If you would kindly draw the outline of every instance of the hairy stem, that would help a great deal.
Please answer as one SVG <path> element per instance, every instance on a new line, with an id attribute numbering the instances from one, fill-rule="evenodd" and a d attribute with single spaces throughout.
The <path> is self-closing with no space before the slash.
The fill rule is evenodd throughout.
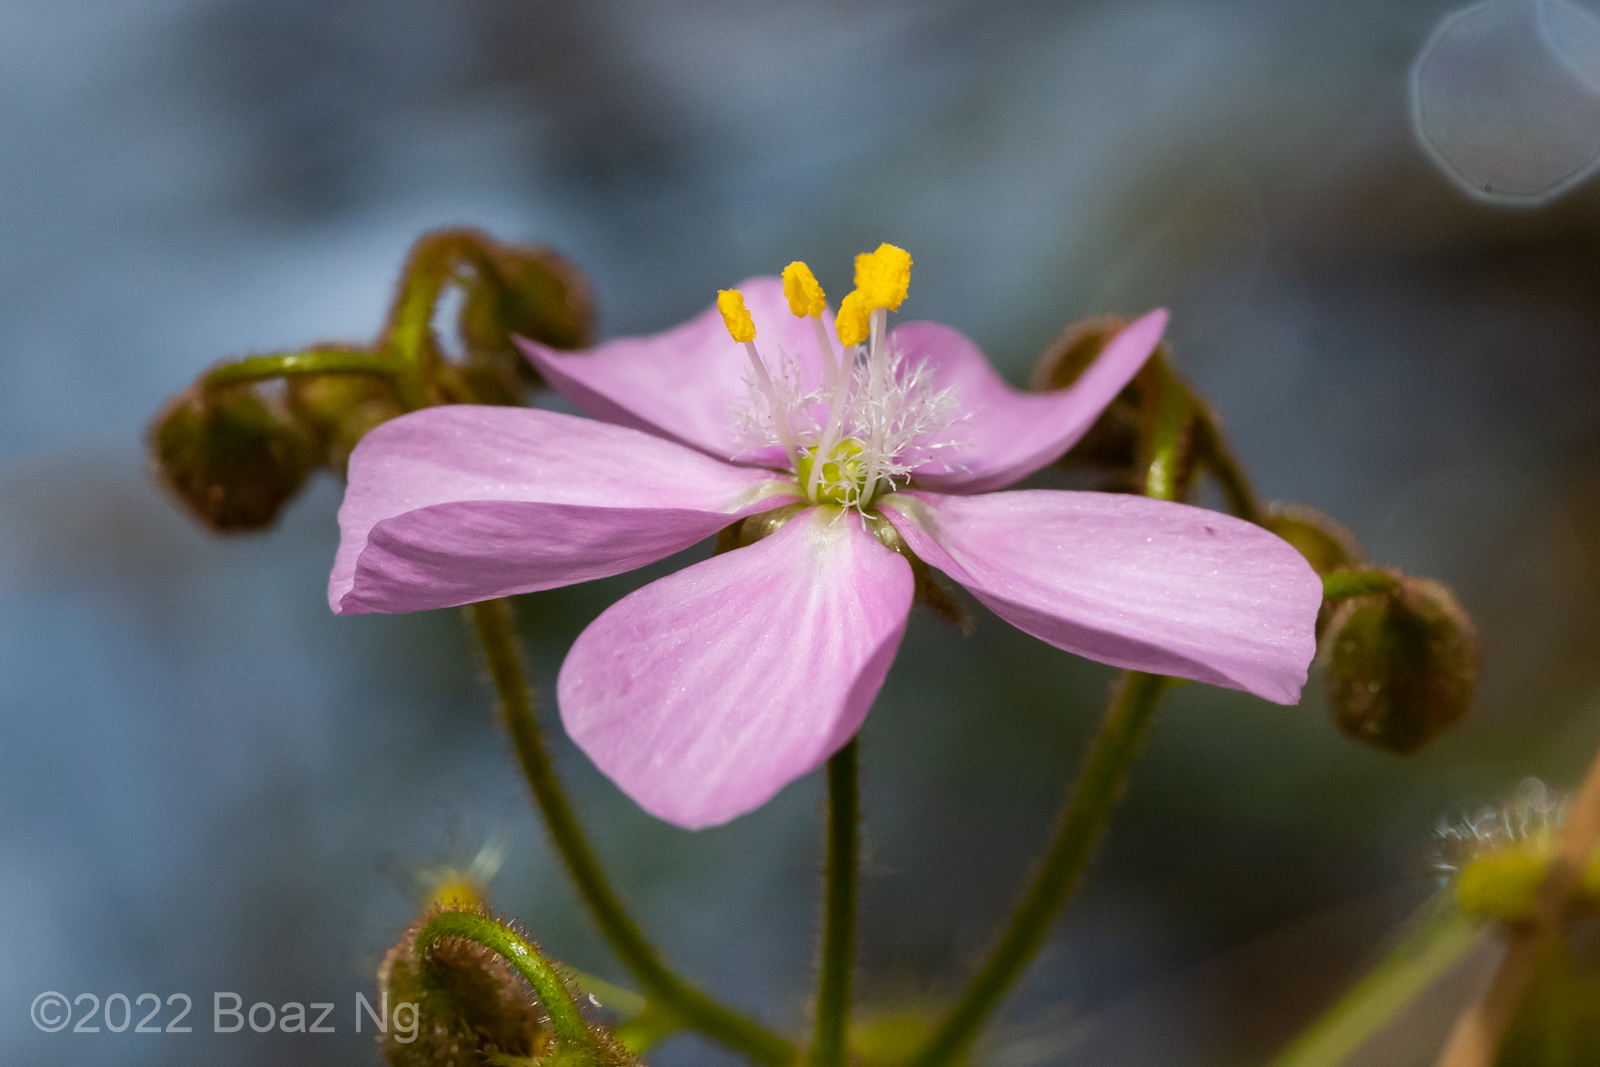
<path id="1" fill-rule="evenodd" d="M 258 356 L 217 366 L 203 377 L 203 383 L 209 387 L 221 387 L 295 375 L 355 374 L 387 379 L 392 377 L 395 368 L 392 362 L 369 350 L 354 348 L 310 349 L 299 352 Z"/>
<path id="2" fill-rule="evenodd" d="M 418 380 L 407 368 L 377 352 L 356 348 L 325 348 L 254 357 L 221 365 L 203 375 L 202 382 L 207 388 L 220 388 L 276 378 L 306 375 L 348 374 L 375 377 L 388 382 L 401 406 L 410 411 L 427 405 L 427 400 Z"/>
<path id="3" fill-rule="evenodd" d="M 619 960 L 631 971 L 653 1005 L 758 1063 L 780 1067 L 795 1059 L 791 1042 L 710 999 L 667 969 L 610 886 L 561 787 L 538 726 L 515 638 L 509 602 L 495 599 L 472 605 L 472 615 L 499 699 L 501 710 L 523 769 L 550 834 L 586 907 Z"/>
<path id="4" fill-rule="evenodd" d="M 963 1055 L 988 1019 L 1043 944 L 1046 935 L 1073 892 L 1107 824 L 1168 679 L 1131 670 L 1125 673 L 1082 770 L 1060 814 L 1049 845 L 999 941 L 932 1037 L 912 1058 L 909 1067 L 942 1067 Z M 1174 501 L 1186 493 L 1185 446 L 1195 424 L 1197 406 L 1188 390 L 1164 363 L 1155 366 L 1159 391 L 1153 415 L 1145 426 L 1145 452 L 1148 457 L 1145 496 Z"/>
<path id="5" fill-rule="evenodd" d="M 1138 672 L 1127 672 L 1054 831 L 1051 843 L 998 943 L 932 1038 L 910 1061 L 912 1067 L 942 1067 L 961 1056 L 1045 941 L 1047 933 L 1078 883 L 1124 786 L 1131 763 L 1146 732 L 1167 678 Z"/>
<path id="6" fill-rule="evenodd" d="M 827 773 L 829 793 L 825 916 L 814 1037 L 811 1058 L 815 1067 L 837 1067 L 844 1063 L 853 967 L 859 855 L 858 741 L 853 739 L 829 760 Z"/>
<path id="7" fill-rule="evenodd" d="M 1194 404 L 1196 419 L 1196 448 L 1202 461 L 1216 479 L 1228 501 L 1229 510 L 1236 516 L 1261 526 L 1267 516 L 1266 510 L 1259 501 L 1242 464 L 1234 454 L 1222 431 L 1216 414 L 1203 402 L 1197 400 Z"/>

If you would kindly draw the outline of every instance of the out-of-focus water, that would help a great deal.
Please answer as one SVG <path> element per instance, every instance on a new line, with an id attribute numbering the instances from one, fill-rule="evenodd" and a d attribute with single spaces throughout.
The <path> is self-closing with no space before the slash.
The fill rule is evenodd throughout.
<path id="1" fill-rule="evenodd" d="M 1187 1064 L 1264 1055 L 1312 1013 L 1426 887 L 1420 863 L 1436 820 L 1503 795 L 1528 773 L 1570 785 L 1600 742 L 1600 419 L 1600 191 L 1582 183 L 1536 210 L 1512 210 L 1466 197 L 1413 135 L 1412 66 L 1451 3 L 1092 2 L 691 4 L 256 0 L 0 1 L 0 835 L 0 1061 L 36 1064 L 376 1063 L 352 1019 L 378 957 L 410 915 L 403 871 L 508 836 L 496 902 L 572 965 L 622 980 L 547 851 L 455 614 L 332 619 L 323 600 L 339 487 L 319 482 L 268 536 L 218 541 L 195 530 L 146 479 L 141 433 L 152 412 L 213 359 L 375 332 L 406 246 L 426 227 L 464 223 L 561 248 L 593 277 L 608 335 L 660 329 L 703 307 L 718 287 L 804 257 L 838 293 L 852 253 L 892 239 L 917 257 L 907 316 L 946 320 L 971 334 L 1015 381 L 1067 320 L 1169 305 L 1179 364 L 1215 401 L 1265 495 L 1324 507 L 1354 529 L 1377 560 L 1448 581 L 1479 620 L 1487 649 L 1480 705 L 1469 724 L 1410 760 L 1359 749 L 1327 725 L 1315 676 L 1299 709 L 1191 686 L 1172 696 L 1086 888 L 1011 1007 L 995 1063 Z M 919 614 L 864 736 L 868 840 L 861 1001 L 882 1007 L 950 990 L 1024 875 L 1113 676 L 981 616 L 971 639 Z M 622 888 L 675 963 L 716 991 L 782 1025 L 804 1019 L 821 841 L 814 779 L 727 828 L 688 835 L 642 816 L 568 746 L 550 717 L 562 767 Z M 194 996 L 192 1035 L 40 1033 L 26 1011 L 41 991 Z M 640 574 L 524 598 L 520 607 L 547 714 L 560 656 L 588 619 L 675 560 Z M 255 1001 L 337 1001 L 334 1037 L 210 1033 L 213 990 Z M 690 1039 L 651 1056 L 660 1065 L 730 1061 Z M 1581 40 L 1549 45 L 1581 74 Z"/>

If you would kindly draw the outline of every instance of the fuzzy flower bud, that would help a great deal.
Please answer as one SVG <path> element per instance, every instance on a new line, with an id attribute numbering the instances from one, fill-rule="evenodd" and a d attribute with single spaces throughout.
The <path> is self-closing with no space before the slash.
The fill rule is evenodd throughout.
<path id="1" fill-rule="evenodd" d="M 387 954 L 379 970 L 379 995 L 389 1003 L 410 1006 L 416 1026 L 382 1033 L 378 1041 L 392 1067 L 470 1067 L 488 1064 L 538 1064 L 542 1067 L 636 1067 L 637 1062 L 605 1027 L 586 1020 L 574 999 L 571 979 L 517 928 L 491 918 L 482 906 L 430 909 L 417 920 Z"/>
<path id="2" fill-rule="evenodd" d="M 1338 605 L 1329 624 L 1325 650 L 1327 700 L 1336 723 L 1346 735 L 1396 753 L 1411 753 L 1464 717 L 1470 706 L 1478 674 L 1479 647 L 1473 622 L 1444 585 L 1426 579 L 1400 577 L 1394 592 L 1349 598 Z"/>
<path id="3" fill-rule="evenodd" d="M 1334 571 L 1359 565 L 1363 558 L 1362 548 L 1346 528 L 1322 512 L 1310 507 L 1299 505 L 1274 504 L 1264 524 L 1266 528 L 1296 548 L 1320 577 Z"/>
<path id="4" fill-rule="evenodd" d="M 151 425 L 148 440 L 154 474 L 201 523 L 217 531 L 242 531 L 264 528 L 273 522 L 282 506 L 297 493 L 316 461 L 313 438 L 281 404 L 246 386 L 208 391 L 196 386 L 175 397 Z"/>
<path id="5" fill-rule="evenodd" d="M 532 374 L 531 367 L 516 351 L 510 339 L 514 334 L 560 349 L 575 349 L 591 344 L 594 325 L 593 303 L 587 282 L 580 271 L 560 255 L 547 248 L 504 244 L 476 233 L 483 254 L 495 266 L 493 273 L 478 269 L 461 278 L 465 296 L 457 319 L 468 362 L 481 365 L 501 359 Z"/>
<path id="6" fill-rule="evenodd" d="M 438 943 L 424 961 L 417 958 L 415 940 L 419 931 L 436 912 L 431 910 L 414 921 L 383 959 L 378 972 L 378 990 L 391 1004 L 416 1003 L 418 1027 L 410 1040 L 396 1030 L 381 1034 L 379 1040 L 387 1061 L 394 1067 L 478 1067 L 496 1057 L 542 1058 L 553 1043 L 553 1035 L 542 1022 L 544 1012 L 523 980 L 506 960 L 486 946 L 457 938 Z"/>
<path id="7" fill-rule="evenodd" d="M 301 423 L 313 433 L 321 460 L 336 474 L 344 476 L 350 453 L 368 431 L 403 412 L 385 383 L 370 377 L 355 375 L 296 376 L 287 380 L 286 400 L 289 408 Z"/>

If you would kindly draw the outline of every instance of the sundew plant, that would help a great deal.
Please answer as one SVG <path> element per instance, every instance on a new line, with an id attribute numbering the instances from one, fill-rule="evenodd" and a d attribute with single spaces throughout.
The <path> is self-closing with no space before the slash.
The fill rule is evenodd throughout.
<path id="1" fill-rule="evenodd" d="M 1163 308 L 1066 324 L 1023 391 L 1004 381 L 970 339 L 940 322 L 898 319 L 913 278 L 913 254 L 889 242 L 855 257 L 852 288 L 835 301 L 801 260 L 737 283 L 709 282 L 704 312 L 652 334 L 595 343 L 589 284 L 565 257 L 463 229 L 422 236 L 402 272 L 388 320 L 372 345 L 323 346 L 217 364 L 171 401 L 149 430 L 157 477 L 200 523 L 224 533 L 266 528 L 318 467 L 343 480 L 338 546 L 329 545 L 327 599 L 334 615 L 459 610 L 477 638 L 517 760 L 554 851 L 631 987 L 598 981 L 545 954 L 529 931 L 489 903 L 494 857 L 422 878 L 423 908 L 377 967 L 373 995 L 409 1007 L 417 1026 L 383 1032 L 380 1055 L 401 1065 L 630 1064 L 689 1031 L 763 1067 L 938 1067 L 985 1061 L 985 1030 L 1036 956 L 1095 855 L 1166 693 L 1178 684 L 1214 685 L 1287 706 L 1318 676 L 1338 727 L 1354 741 L 1402 755 L 1419 750 L 1469 712 L 1481 657 L 1474 625 L 1445 585 L 1367 559 L 1349 530 L 1310 507 L 1262 502 L 1216 411 L 1179 372 Z M 886 1026 L 888 1004 L 856 979 L 857 899 L 862 861 L 860 730 L 894 661 L 911 613 L 925 611 L 959 628 L 985 612 L 1047 644 L 1123 672 L 1011 910 L 971 969 L 929 983 L 952 994 Z M 1596 977 L 1578 948 L 1600 899 L 1600 771 L 1566 800 L 1534 782 L 1504 806 L 1441 826 L 1435 872 L 1441 887 L 1401 944 L 1271 1060 L 1272 1067 L 1357 1063 L 1360 1048 L 1477 945 L 1505 943 L 1493 975 L 1437 1053 L 1440 1066 L 1600 1062 Z M 731 1007 L 664 959 L 602 863 L 549 755 L 558 726 L 645 817 L 694 831 L 748 816 L 800 777 L 825 776 L 817 958 L 805 1029 L 782 1028 Z M 536 708 L 514 616 L 540 612 L 540 592 L 635 570 L 713 538 L 714 553 L 622 596 L 562 651 L 554 709 Z M 1095 473 L 1099 490 L 1018 487 L 1028 476 L 1059 465 Z M 453 313 L 454 349 L 435 333 L 443 311 Z M 527 404 L 552 393 L 578 414 Z"/>

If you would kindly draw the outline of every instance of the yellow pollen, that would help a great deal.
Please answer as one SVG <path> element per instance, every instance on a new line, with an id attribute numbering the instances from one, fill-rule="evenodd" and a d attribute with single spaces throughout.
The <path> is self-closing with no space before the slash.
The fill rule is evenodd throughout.
<path id="1" fill-rule="evenodd" d="M 785 294 L 791 311 L 796 317 L 819 316 L 824 312 L 826 300 L 825 294 L 808 265 L 799 260 L 788 265 L 782 273 Z"/>
<path id="2" fill-rule="evenodd" d="M 841 342 L 847 347 L 862 343 L 868 337 L 870 308 L 862 291 L 857 289 L 846 296 L 841 303 L 836 322 L 836 331 Z"/>
<path id="3" fill-rule="evenodd" d="M 737 290 L 718 290 L 717 304 L 729 333 L 736 342 L 747 343 L 754 341 L 756 334 L 754 323 L 744 304 L 741 292 Z"/>
<path id="4" fill-rule="evenodd" d="M 912 258 L 904 249 L 883 242 L 874 252 L 858 254 L 855 261 L 855 286 L 863 293 L 867 309 L 885 308 L 896 312 L 907 294 Z"/>

